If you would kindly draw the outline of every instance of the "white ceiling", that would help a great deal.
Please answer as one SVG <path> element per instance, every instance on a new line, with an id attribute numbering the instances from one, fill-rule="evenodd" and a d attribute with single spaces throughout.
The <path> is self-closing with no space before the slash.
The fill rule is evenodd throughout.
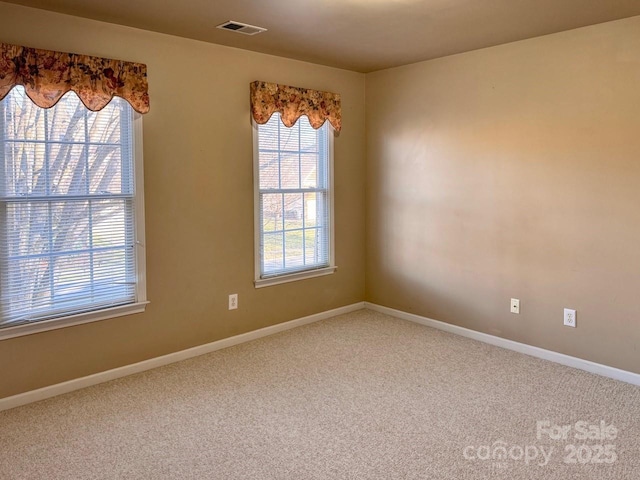
<path id="1" fill-rule="evenodd" d="M 8 0 L 9 2 L 241 48 L 363 72 L 368 72 L 557 32 L 640 14 L 640 0 L 177 0 Z M 214 28 L 228 19 L 266 27 L 268 32 L 254 36 L 246 36 Z"/>

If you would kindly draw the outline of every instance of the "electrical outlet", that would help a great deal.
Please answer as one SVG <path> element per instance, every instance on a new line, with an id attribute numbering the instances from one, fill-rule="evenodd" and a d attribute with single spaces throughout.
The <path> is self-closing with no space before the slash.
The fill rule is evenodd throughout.
<path id="1" fill-rule="evenodd" d="M 565 308 L 564 311 L 564 325 L 567 326 L 575 328 L 576 326 L 576 310 L 572 309 Z"/>
<path id="2" fill-rule="evenodd" d="M 520 300 L 518 299 L 512 298 L 511 301 L 511 313 L 518 314 L 520 313 Z"/>
<path id="3" fill-rule="evenodd" d="M 229 310 L 233 310 L 238 308 L 238 294 L 233 294 L 229 295 L 229 307 L 228 305 Z"/>

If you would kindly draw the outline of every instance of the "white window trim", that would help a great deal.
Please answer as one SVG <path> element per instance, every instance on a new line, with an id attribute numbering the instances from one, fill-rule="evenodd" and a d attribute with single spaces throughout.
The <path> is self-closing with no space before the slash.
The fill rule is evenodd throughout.
<path id="1" fill-rule="evenodd" d="M 145 249 L 146 239 L 145 235 L 144 202 L 143 138 L 142 115 L 134 113 L 133 127 L 134 131 L 134 168 L 135 172 L 134 189 L 135 193 L 134 198 L 135 231 L 136 235 L 135 248 L 137 249 L 136 262 L 137 279 L 136 284 L 136 302 L 73 315 L 64 316 L 36 322 L 0 328 L 0 340 L 38 333 L 112 318 L 144 312 L 148 303 L 146 293 L 146 260 Z"/>
<path id="2" fill-rule="evenodd" d="M 329 123 L 328 146 L 328 167 L 330 220 L 328 225 L 330 250 L 329 267 L 312 268 L 295 272 L 276 275 L 261 279 L 260 222 L 259 181 L 259 139 L 258 124 L 252 118 L 253 150 L 254 182 L 254 267 L 255 277 L 254 282 L 255 288 L 260 288 L 333 274 L 338 268 L 335 264 L 334 191 L 334 138 L 333 129 Z"/>
<path id="3" fill-rule="evenodd" d="M 104 320 L 121 316 L 144 312 L 148 301 L 144 301 L 90 312 L 24 324 L 11 327 L 6 327 L 0 330 L 0 340 L 38 333 L 97 321 Z"/>
<path id="4" fill-rule="evenodd" d="M 332 274 L 337 270 L 337 266 L 328 266 L 330 267 L 319 268 L 312 270 L 306 270 L 299 272 L 284 274 L 277 276 L 260 279 L 255 279 L 255 288 L 261 288 L 290 282 Z"/>

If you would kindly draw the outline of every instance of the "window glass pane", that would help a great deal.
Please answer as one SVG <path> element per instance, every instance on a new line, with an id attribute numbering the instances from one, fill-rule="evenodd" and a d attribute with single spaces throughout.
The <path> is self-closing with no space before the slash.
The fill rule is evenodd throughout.
<path id="1" fill-rule="evenodd" d="M 287 268 L 298 268 L 304 265 L 303 248 L 303 230 L 297 230 L 295 231 L 289 231 L 285 232 L 286 260 L 286 264 Z"/>
<path id="2" fill-rule="evenodd" d="M 63 144 L 53 143 L 49 145 L 48 165 L 49 183 L 49 195 L 82 195 L 87 193 L 85 145 L 81 144 Z"/>
<path id="3" fill-rule="evenodd" d="M 311 264 L 320 263 L 322 260 L 322 256 L 321 252 L 320 247 L 322 240 L 319 230 L 315 229 L 305 229 L 305 260 L 307 264 Z"/>
<path id="4" fill-rule="evenodd" d="M 281 180 L 281 188 L 286 189 L 296 189 L 300 188 L 300 181 L 299 158 L 298 154 L 283 153 L 281 156 L 281 166 L 280 170 Z"/>
<path id="5" fill-rule="evenodd" d="M 302 154 L 300 158 L 301 164 L 301 172 L 302 188 L 319 188 L 318 179 L 318 154 Z"/>
<path id="6" fill-rule="evenodd" d="M 53 264 L 53 281 L 52 286 L 54 294 L 57 300 L 61 302 L 67 302 L 71 301 L 81 293 L 91 288 L 91 257 L 90 253 L 83 253 L 81 254 L 57 256 Z"/>
<path id="7" fill-rule="evenodd" d="M 264 232 L 273 231 L 279 231 L 283 229 L 283 198 L 282 194 L 278 193 L 276 194 L 265 194 L 261 195 L 261 213 L 262 228 Z"/>
<path id="8" fill-rule="evenodd" d="M 284 261 L 283 248 L 283 233 L 263 233 L 263 267 L 265 272 L 270 272 L 282 270 L 284 266 L 283 259 Z"/>
<path id="9" fill-rule="evenodd" d="M 133 281 L 127 273 L 126 260 L 127 252 L 125 247 L 95 252 L 93 256 L 93 261 L 94 277 L 97 284 L 104 290 L 106 286 L 116 287 L 120 289 L 126 287 L 125 283 Z"/>
<path id="10" fill-rule="evenodd" d="M 304 227 L 308 228 L 318 226 L 318 220 L 317 216 L 318 212 L 318 204 L 319 198 L 318 194 L 314 192 L 315 193 L 304 193 L 304 204 L 305 210 L 304 223 Z"/>
<path id="11" fill-rule="evenodd" d="M 5 208 L 5 225 L 6 245 L 0 248 L 6 251 L 13 257 L 23 257 L 32 254 L 39 254 L 48 252 L 51 244 L 51 219 L 49 206 L 46 204 L 33 205 L 26 202 L 8 203 Z"/>
<path id="12" fill-rule="evenodd" d="M 90 221 L 91 229 L 91 240 L 93 248 L 99 249 L 107 247 L 124 247 L 131 244 L 129 237 L 132 233 L 132 227 L 129 225 L 132 220 L 130 211 L 131 207 L 125 200 L 92 200 L 90 203 L 91 213 Z"/>
<path id="13" fill-rule="evenodd" d="M 51 305 L 52 290 L 50 281 L 51 277 L 50 263 L 51 257 L 26 257 L 11 262 L 8 266 L 8 270 L 5 274 L 12 288 L 11 300 L 16 304 L 28 305 L 30 309 L 20 312 L 22 315 L 14 315 L 14 318 L 18 320 L 31 314 L 32 310 L 35 313 L 41 311 L 43 307 Z"/>
<path id="14" fill-rule="evenodd" d="M 280 150 L 284 151 L 297 153 L 299 150 L 299 144 L 300 136 L 299 132 L 300 128 L 300 120 L 292 128 L 288 128 L 281 124 L 280 127 Z M 273 119 L 275 117 L 279 120 L 279 115 L 274 115 Z"/>
<path id="15" fill-rule="evenodd" d="M 259 189 L 278 189 L 280 186 L 280 173 L 279 154 L 276 152 L 260 152 L 259 169 L 259 182 L 260 180 Z"/>
<path id="16" fill-rule="evenodd" d="M 131 181 L 126 179 L 127 175 L 132 175 L 132 172 L 122 171 L 123 163 L 121 156 L 122 148 L 118 145 L 106 145 L 90 145 L 88 159 L 89 175 L 88 186 L 90 194 L 101 195 L 131 193 Z"/>
<path id="17" fill-rule="evenodd" d="M 300 124 L 301 131 L 300 134 L 300 147 L 301 152 L 308 153 L 318 153 L 318 136 L 317 131 L 313 129 L 307 121 L 305 123 L 303 120 Z"/>
<path id="18" fill-rule="evenodd" d="M 47 173 L 45 167 L 45 147 L 44 143 L 18 142 L 6 140 L 4 146 L 4 164 L 2 174 L 2 184 L 0 188 L 1 193 L 6 196 L 41 196 L 47 194 Z"/>
<path id="19" fill-rule="evenodd" d="M 50 238 L 51 252 L 55 254 L 77 250 L 82 250 L 91 248 L 90 232 L 89 229 L 91 221 L 89 203 L 88 201 L 75 201 L 61 202 L 32 203 L 32 208 L 47 208 L 49 212 L 50 224 Z M 23 226 L 22 229 L 27 228 Z"/>
<path id="20" fill-rule="evenodd" d="M 304 213 L 302 200 L 303 194 L 301 193 L 297 193 L 293 194 L 284 194 L 284 228 L 288 230 L 293 229 L 302 228 L 303 224 L 303 217 Z"/>
<path id="21" fill-rule="evenodd" d="M 93 254 L 93 294 L 96 299 L 118 299 L 125 300 L 133 294 L 133 282 L 135 279 L 131 277 L 130 272 L 126 267 L 126 260 L 129 253 L 126 249 L 115 249 L 111 250 L 97 252 Z"/>

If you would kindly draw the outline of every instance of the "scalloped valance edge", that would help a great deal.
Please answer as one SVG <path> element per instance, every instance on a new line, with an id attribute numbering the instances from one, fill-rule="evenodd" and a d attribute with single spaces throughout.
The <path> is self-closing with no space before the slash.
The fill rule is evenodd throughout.
<path id="1" fill-rule="evenodd" d="M 44 108 L 52 108 L 68 91 L 74 91 L 89 110 L 96 111 L 101 110 L 116 96 L 123 98 L 139 113 L 143 114 L 149 112 L 149 102 L 147 76 L 147 69 L 145 64 L 77 54 L 39 49 L 3 43 L 0 43 L 0 101 L 16 86 L 23 86 L 28 97 L 38 106 Z"/>
<path id="2" fill-rule="evenodd" d="M 340 94 L 259 81 L 255 81 L 250 84 L 251 114 L 257 124 L 266 124 L 274 113 L 280 113 L 283 124 L 288 127 L 292 127 L 302 115 L 307 116 L 311 125 L 315 130 L 321 127 L 328 120 L 336 132 L 340 132 L 342 127 L 341 108 L 341 98 Z"/>

